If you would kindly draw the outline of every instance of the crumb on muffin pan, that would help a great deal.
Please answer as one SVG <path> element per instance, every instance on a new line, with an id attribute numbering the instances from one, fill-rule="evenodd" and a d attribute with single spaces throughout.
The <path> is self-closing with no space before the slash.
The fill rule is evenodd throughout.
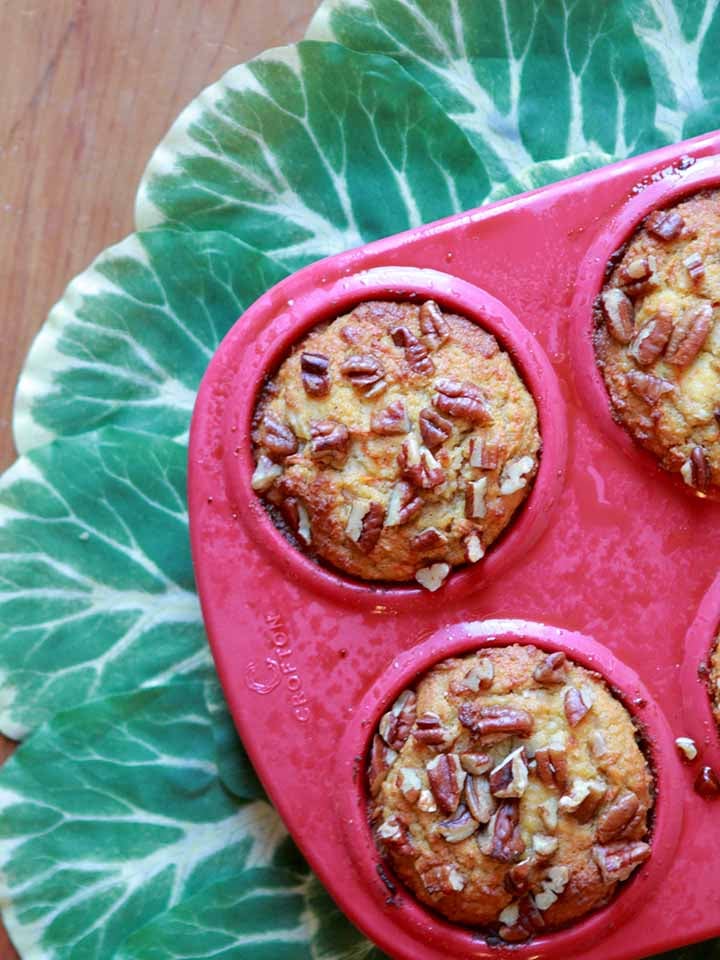
<path id="1" fill-rule="evenodd" d="M 509 356 L 492 335 L 465 317 L 443 311 L 432 299 L 423 303 L 372 301 L 359 304 L 350 313 L 313 328 L 271 376 L 260 395 L 253 420 L 255 470 L 251 485 L 263 499 L 277 525 L 297 546 L 340 571 L 368 581 L 417 582 L 431 591 L 440 587 L 454 566 L 479 562 L 529 494 L 539 464 L 540 443 L 536 405 Z"/>
<path id="2" fill-rule="evenodd" d="M 720 190 L 703 190 L 667 209 L 655 210 L 646 217 L 614 265 L 595 306 L 594 341 L 597 361 L 609 392 L 613 415 L 641 446 L 652 452 L 666 470 L 680 474 L 687 485 L 700 493 L 720 492 L 720 272 Z"/>
<path id="3" fill-rule="evenodd" d="M 523 942 L 539 932 L 563 928 L 609 901 L 619 884 L 650 856 L 649 817 L 653 805 L 654 783 L 633 719 L 600 676 L 572 662 L 561 652 L 549 653 L 529 644 L 490 648 L 439 663 L 400 696 L 382 718 L 371 743 L 368 771 L 371 822 L 377 845 L 401 881 L 424 903 L 451 921 L 476 927 L 507 942 Z"/>

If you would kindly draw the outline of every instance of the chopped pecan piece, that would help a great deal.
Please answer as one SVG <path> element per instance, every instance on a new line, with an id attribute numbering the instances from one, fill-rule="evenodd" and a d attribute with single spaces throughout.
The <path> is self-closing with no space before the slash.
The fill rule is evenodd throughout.
<path id="1" fill-rule="evenodd" d="M 384 821 L 377 829 L 377 837 L 387 845 L 395 848 L 399 854 L 411 856 L 413 852 L 411 839 L 407 829 L 407 825 L 397 817 L 393 816 Z"/>
<path id="2" fill-rule="evenodd" d="M 362 522 L 362 527 L 360 535 L 357 541 L 358 548 L 365 553 L 370 553 L 376 546 L 381 536 L 385 517 L 385 509 L 381 504 L 373 502 L 364 516 Z"/>
<path id="3" fill-rule="evenodd" d="M 602 844 L 606 844 L 621 837 L 638 812 L 640 805 L 637 795 L 633 792 L 627 791 L 622 794 L 602 812 L 599 818 L 597 828 L 597 839 Z"/>
<path id="4" fill-rule="evenodd" d="M 618 288 L 612 288 L 603 292 L 600 299 L 603 312 L 608 330 L 613 339 L 622 344 L 627 344 L 632 340 L 634 325 L 634 306 L 625 292 Z"/>
<path id="5" fill-rule="evenodd" d="M 511 903 L 501 911 L 498 917 L 499 922 L 511 927 L 518 923 L 519 917 L 519 907 L 517 903 Z"/>
<path id="6" fill-rule="evenodd" d="M 645 224 L 648 231 L 660 240 L 667 241 L 677 238 L 680 234 L 685 226 L 685 222 L 681 216 L 676 212 L 672 210 L 656 210 L 647 217 Z"/>
<path id="7" fill-rule="evenodd" d="M 683 367 L 691 363 L 703 347 L 711 328 L 713 320 L 713 311 L 710 304 L 705 303 L 701 307 L 685 311 L 675 324 L 665 354 L 665 360 L 674 365 Z"/>
<path id="8" fill-rule="evenodd" d="M 355 543 L 359 541 L 363 531 L 363 522 L 365 517 L 369 512 L 371 504 L 368 500 L 358 500 L 353 502 L 349 513 L 345 531 L 346 535 Z"/>
<path id="9" fill-rule="evenodd" d="M 419 418 L 419 428 L 425 445 L 429 450 L 433 452 L 443 445 L 450 436 L 452 432 L 453 426 L 451 422 L 443 417 L 436 411 L 431 408 L 427 407 L 420 411 Z"/>
<path id="10" fill-rule="evenodd" d="M 568 723 L 572 727 L 576 727 L 584 718 L 591 708 L 592 704 L 587 702 L 588 698 L 585 697 L 585 691 L 581 692 L 574 687 L 569 687 L 565 693 L 564 702 L 564 710 Z"/>
<path id="11" fill-rule="evenodd" d="M 510 495 L 518 491 L 527 485 L 527 480 L 526 475 L 532 471 L 535 465 L 534 457 L 528 456 L 524 456 L 507 462 L 505 465 L 500 478 L 500 494 L 504 496 Z"/>
<path id="12" fill-rule="evenodd" d="M 461 767 L 458 756 L 454 754 L 442 753 L 430 761 L 426 766 L 430 787 L 439 809 L 447 814 L 453 814 L 458 808 L 467 773 Z"/>
<path id="13" fill-rule="evenodd" d="M 695 283 L 700 281 L 705 276 L 705 269 L 704 262 L 701 255 L 696 252 L 685 258 L 683 262 L 687 269 L 691 280 Z"/>
<path id="14" fill-rule="evenodd" d="M 489 837 L 481 842 L 481 850 L 493 859 L 506 863 L 514 862 L 520 859 L 525 850 L 525 845 L 521 835 L 519 823 L 519 800 L 509 799 L 502 802 L 493 816 L 488 827 Z"/>
<path id="15" fill-rule="evenodd" d="M 635 284 L 641 281 L 646 280 L 653 274 L 655 267 L 653 262 L 655 258 L 637 257 L 625 265 L 622 265 L 618 272 L 618 277 L 621 283 L 626 284 Z"/>
<path id="16" fill-rule="evenodd" d="M 396 842 L 401 841 L 405 829 L 397 817 L 390 817 L 381 824 L 377 831 L 378 837 L 385 841 Z"/>
<path id="17" fill-rule="evenodd" d="M 381 411 L 376 411 L 372 414 L 370 425 L 373 432 L 382 436 L 407 434 L 410 430 L 410 421 L 404 404 L 401 400 L 397 400 Z"/>
<path id="18" fill-rule="evenodd" d="M 488 426 L 492 421 L 492 417 L 486 396 L 480 388 L 471 382 L 443 378 L 436 382 L 435 387 L 437 392 L 433 398 L 433 405 L 438 411 L 451 417 L 463 419 L 470 422 Z"/>
<path id="19" fill-rule="evenodd" d="M 299 442 L 290 428 L 268 412 L 263 417 L 260 425 L 259 434 L 259 442 L 265 449 L 270 459 L 276 462 L 282 461 L 297 451 Z"/>
<path id="20" fill-rule="evenodd" d="M 629 348 L 630 355 L 642 366 L 649 366 L 659 359 L 663 353 L 670 339 L 673 328 L 673 315 L 667 310 L 661 309 L 647 321 L 637 333 Z"/>
<path id="21" fill-rule="evenodd" d="M 535 834 L 532 839 L 533 851 L 538 859 L 546 859 L 552 857 L 557 851 L 560 842 L 554 837 L 542 834 Z"/>
<path id="22" fill-rule="evenodd" d="M 450 566 L 446 563 L 437 563 L 420 569 L 416 571 L 415 578 L 418 583 L 430 592 L 435 592 L 442 586 L 450 571 Z"/>
<path id="23" fill-rule="evenodd" d="M 558 821 L 558 802 L 556 798 L 550 797 L 538 806 L 538 813 L 546 829 L 552 833 L 557 829 Z"/>
<path id="24" fill-rule="evenodd" d="M 487 754 L 483 753 L 465 752 L 460 755 L 461 766 L 469 773 L 475 776 L 479 776 L 488 772 L 492 767 L 492 758 Z"/>
<path id="25" fill-rule="evenodd" d="M 533 928 L 525 925 L 525 923 L 518 919 L 519 915 L 519 904 L 512 904 L 513 911 L 509 906 L 502 912 L 499 918 L 501 922 L 498 931 L 498 937 L 506 943 L 515 944 L 523 943 L 532 937 L 534 932 Z M 502 917 L 515 917 L 514 921 L 510 923 L 503 922 Z"/>
<path id="26" fill-rule="evenodd" d="M 675 391 L 675 385 L 667 380 L 639 370 L 633 370 L 626 374 L 626 380 L 630 390 L 651 405 L 655 404 L 661 397 Z"/>
<path id="27" fill-rule="evenodd" d="M 419 341 L 407 326 L 397 326 L 391 330 L 391 336 L 395 345 L 403 347 L 407 363 L 414 372 L 424 376 L 431 376 L 435 370 L 435 366 L 428 354 L 426 346 Z"/>
<path id="28" fill-rule="evenodd" d="M 312 397 L 324 397 L 330 392 L 329 358 L 321 353 L 303 352 L 301 356 L 301 376 L 304 389 L 307 394 Z"/>
<path id="29" fill-rule="evenodd" d="M 492 441 L 487 438 L 476 435 L 471 438 L 469 444 L 469 463 L 471 467 L 487 470 L 492 470 L 498 467 L 504 451 L 502 447 L 496 442 Z"/>
<path id="30" fill-rule="evenodd" d="M 450 328 L 437 304 L 431 299 L 421 305 L 419 313 L 419 325 L 421 333 L 431 350 L 435 350 L 450 337 Z"/>
<path id="31" fill-rule="evenodd" d="M 703 447 L 696 445 L 692 450 L 690 456 L 681 467 L 681 474 L 686 484 L 695 488 L 701 491 L 706 491 L 712 480 L 712 473 L 710 465 Z"/>
<path id="32" fill-rule="evenodd" d="M 481 689 L 489 689 L 492 685 L 494 677 L 494 668 L 492 660 L 484 656 L 466 673 L 462 680 L 454 681 L 450 684 L 450 693 L 457 695 L 462 695 L 467 692 L 477 693 Z"/>
<path id="33" fill-rule="evenodd" d="M 403 443 L 397 460 L 402 473 L 417 489 L 433 489 L 446 481 L 446 474 L 431 452 L 426 448 L 420 448 L 414 435 L 411 434 Z"/>
<path id="34" fill-rule="evenodd" d="M 580 823 L 587 823 L 594 815 L 605 797 L 607 790 L 607 786 L 602 780 L 590 780 L 576 779 L 573 783 L 571 793 L 562 797 L 558 805 L 563 812 L 573 814 Z"/>
<path id="35" fill-rule="evenodd" d="M 465 557 L 468 563 L 476 563 L 484 557 L 485 552 L 480 537 L 477 533 L 473 532 L 466 537 L 464 541 Z"/>
<path id="36" fill-rule="evenodd" d="M 480 706 L 468 704 L 463 704 L 459 711 L 459 719 L 461 724 L 467 728 L 475 735 L 482 738 L 502 739 L 509 736 L 527 737 L 531 734 L 534 726 L 533 716 L 527 711 L 499 706 Z"/>
<path id="37" fill-rule="evenodd" d="M 423 508 L 424 502 L 411 485 L 405 481 L 399 481 L 393 488 L 389 498 L 386 522 L 387 527 L 400 526 L 407 522 Z"/>
<path id="38" fill-rule="evenodd" d="M 452 819 L 440 822 L 437 827 L 437 832 L 449 843 L 455 844 L 467 839 L 477 831 L 479 825 L 465 806 L 461 805 Z"/>
<path id="39" fill-rule="evenodd" d="M 712 478 L 710 466 L 707 456 L 704 450 L 701 446 L 697 445 L 692 450 L 690 458 L 692 466 L 692 474 L 693 484 L 697 489 L 704 490 L 709 486 Z"/>
<path id="40" fill-rule="evenodd" d="M 421 873 L 420 877 L 427 892 L 431 895 L 441 895 L 448 896 L 463 890 L 465 886 L 465 881 L 461 873 L 454 864 L 438 864 Z"/>
<path id="41" fill-rule="evenodd" d="M 463 662 L 458 658 L 451 657 L 438 663 L 436 663 L 432 669 L 433 673 L 437 672 L 438 673 L 449 672 L 455 669 Z"/>
<path id="42" fill-rule="evenodd" d="M 368 397 L 375 395 L 385 388 L 385 371 L 383 366 L 377 358 L 370 354 L 354 354 L 346 359 L 341 366 L 341 373 L 347 379 L 357 391 Z"/>
<path id="43" fill-rule="evenodd" d="M 588 742 L 588 749 L 591 756 L 598 761 L 608 755 L 608 746 L 604 734 L 599 730 L 595 730 L 591 732 Z"/>
<path id="44" fill-rule="evenodd" d="M 564 745 L 551 744 L 546 747 L 538 748 L 535 753 L 535 770 L 541 782 L 547 786 L 562 789 L 566 786 L 568 769 L 566 751 Z"/>
<path id="45" fill-rule="evenodd" d="M 397 781 L 399 789 L 408 802 L 414 804 L 419 800 L 423 787 L 423 782 L 419 770 L 412 768 L 402 768 L 399 772 Z"/>
<path id="46" fill-rule="evenodd" d="M 579 823 L 584 824 L 593 819 L 605 798 L 607 791 L 607 787 L 604 782 L 597 780 L 591 782 L 590 792 L 574 814 L 575 818 Z M 559 804 L 562 804 L 562 797 Z"/>
<path id="47" fill-rule="evenodd" d="M 701 796 L 708 799 L 715 799 L 720 797 L 720 780 L 714 770 L 708 766 L 704 766 L 700 771 L 695 779 L 694 786 L 695 791 Z"/>
<path id="48" fill-rule="evenodd" d="M 493 769 L 490 774 L 490 788 L 493 795 L 499 798 L 521 798 L 524 794 L 528 784 L 528 778 L 527 755 L 525 747 L 520 747 L 507 756 L 504 760 Z"/>
<path id="49" fill-rule="evenodd" d="M 487 476 L 478 480 L 470 481 L 466 484 L 465 491 L 465 514 L 468 519 L 481 519 L 485 517 L 487 512 L 485 499 L 488 483 Z"/>
<path id="50" fill-rule="evenodd" d="M 694 740 L 688 737 L 678 737 L 675 741 L 677 748 L 685 759 L 691 762 L 697 758 L 698 754 L 697 746 Z"/>
<path id="51" fill-rule="evenodd" d="M 280 504 L 280 510 L 283 516 L 289 525 L 306 545 L 310 545 L 312 537 L 309 516 L 305 507 L 296 497 L 291 496 L 285 498 Z"/>
<path id="52" fill-rule="evenodd" d="M 485 776 L 469 775 L 465 782 L 465 801 L 470 812 L 476 821 L 481 824 L 487 824 L 490 820 L 496 807 L 496 802 L 491 792 L 489 780 Z"/>
<path id="53" fill-rule="evenodd" d="M 341 467 L 347 458 L 350 436 L 347 427 L 343 424 L 333 419 L 324 419 L 326 420 L 313 421 L 310 426 L 311 440 L 311 458 L 336 467 Z"/>
<path id="54" fill-rule="evenodd" d="M 416 696 L 414 692 L 406 689 L 396 700 L 391 709 L 384 714 L 379 725 L 379 731 L 381 736 L 392 749 L 399 751 L 407 740 L 410 734 L 411 729 L 416 719 Z"/>
<path id="55" fill-rule="evenodd" d="M 639 865 L 649 858 L 651 850 L 647 843 L 638 841 L 629 843 L 616 843 L 608 845 L 595 845 L 592 849 L 592 855 L 600 870 L 604 882 L 613 883 L 626 880 L 635 869 Z"/>
<path id="56" fill-rule="evenodd" d="M 544 929 L 545 922 L 532 897 L 527 895 L 519 901 L 519 919 L 520 925 L 532 932 Z"/>
<path id="57" fill-rule="evenodd" d="M 477 328 L 474 334 L 473 352 L 485 359 L 493 358 L 500 351 L 500 348 L 496 339 L 492 334 L 485 330 Z"/>
<path id="58" fill-rule="evenodd" d="M 535 669 L 533 673 L 533 677 L 536 682 L 544 686 L 560 685 L 564 684 L 567 676 L 567 663 L 565 654 L 561 651 L 555 651 L 547 656 Z"/>
<path id="59" fill-rule="evenodd" d="M 427 745 L 438 745 L 445 744 L 447 737 L 447 732 L 440 718 L 436 713 L 428 711 L 416 718 L 413 735 L 416 740 Z"/>
<path id="60" fill-rule="evenodd" d="M 447 546 L 447 538 L 439 531 L 432 526 L 421 531 L 412 538 L 410 542 L 413 549 L 418 552 L 431 552 Z"/>
<path id="61" fill-rule="evenodd" d="M 251 481 L 252 489 L 258 492 L 264 492 L 268 490 L 283 473 L 283 468 L 278 464 L 272 462 L 268 457 L 263 454 L 258 459 Z"/>
<path id="62" fill-rule="evenodd" d="M 362 332 L 360 327 L 351 324 L 347 324 L 340 329 L 340 336 L 347 344 L 356 345 L 362 338 Z"/>
<path id="63" fill-rule="evenodd" d="M 515 897 L 519 897 L 525 894 L 530 888 L 530 876 L 533 865 L 531 859 L 527 858 L 509 869 L 504 879 L 504 885 L 506 890 Z"/>
<path id="64" fill-rule="evenodd" d="M 542 911 L 549 909 L 558 899 L 565 889 L 570 879 L 570 873 L 568 868 L 563 866 L 556 866 L 549 869 L 546 875 L 541 882 L 541 889 L 539 893 L 535 895 L 534 900 L 535 906 Z"/>
<path id="65" fill-rule="evenodd" d="M 372 742 L 368 774 L 371 797 L 377 796 L 388 771 L 397 757 L 397 753 L 385 744 L 380 736 L 375 735 Z"/>

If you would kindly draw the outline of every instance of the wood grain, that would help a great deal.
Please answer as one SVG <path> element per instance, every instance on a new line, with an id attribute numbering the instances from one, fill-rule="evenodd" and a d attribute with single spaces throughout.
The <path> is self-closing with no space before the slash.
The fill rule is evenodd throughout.
<path id="1" fill-rule="evenodd" d="M 32 339 L 52 306 L 73 276 L 84 269 L 101 250 L 131 232 L 135 190 L 149 156 L 183 106 L 230 67 L 270 47 L 300 39 L 318 0 L 121 0 L 0 0 L 0 297 L 0 470 L 6 469 L 15 459 L 11 430 L 12 399 L 19 371 Z M 0 960 L 13 960 L 17 955 L 0 929 Z M 0 761 L 8 754 L 9 744 L 0 737 Z"/>

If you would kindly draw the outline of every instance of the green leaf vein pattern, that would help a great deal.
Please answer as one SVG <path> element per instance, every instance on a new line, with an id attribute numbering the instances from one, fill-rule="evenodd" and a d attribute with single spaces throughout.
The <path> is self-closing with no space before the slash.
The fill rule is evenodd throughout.
<path id="1" fill-rule="evenodd" d="M 253 301 L 287 274 L 277 262 L 229 235 L 218 233 L 191 234 L 162 230 L 134 235 L 102 253 L 89 269 L 73 280 L 34 342 L 19 382 L 14 417 L 16 443 L 21 454 L 61 435 L 82 433 L 110 424 L 182 439 L 186 433 L 199 383 L 209 360 L 231 325 Z"/>
<path id="2" fill-rule="evenodd" d="M 188 542 L 185 498 L 186 450 L 170 440 L 109 428 L 98 433 L 57 441 L 21 459 L 0 479 L 0 631 L 0 731 L 18 739 L 55 712 L 94 698 L 190 676 L 205 676 L 212 668 L 195 591 Z"/>
<path id="3" fill-rule="evenodd" d="M 476 205 L 486 197 L 491 186 L 484 165 L 458 126 L 446 116 L 439 103 L 390 58 L 355 53 L 335 44 L 307 42 L 273 50 L 229 72 L 186 109 L 152 157 L 138 195 L 135 219 L 140 230 L 165 224 L 186 228 L 224 230 L 293 269 L 323 257 Z"/>

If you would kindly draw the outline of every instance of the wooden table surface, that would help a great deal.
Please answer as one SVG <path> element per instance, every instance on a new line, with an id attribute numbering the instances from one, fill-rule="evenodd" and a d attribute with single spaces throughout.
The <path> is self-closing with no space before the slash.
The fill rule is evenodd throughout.
<path id="1" fill-rule="evenodd" d="M 0 0 L 0 375 L 0 470 L 5 470 L 15 459 L 11 430 L 12 399 L 19 371 L 32 339 L 71 278 L 84 269 L 101 250 L 131 232 L 135 190 L 149 156 L 183 106 L 230 67 L 248 59 L 265 49 L 300 39 L 318 0 L 9 0 Z M 17 956 L 0 928 L 0 960 L 11 960 Z M 0 758 L 11 748 L 0 738 Z"/>

